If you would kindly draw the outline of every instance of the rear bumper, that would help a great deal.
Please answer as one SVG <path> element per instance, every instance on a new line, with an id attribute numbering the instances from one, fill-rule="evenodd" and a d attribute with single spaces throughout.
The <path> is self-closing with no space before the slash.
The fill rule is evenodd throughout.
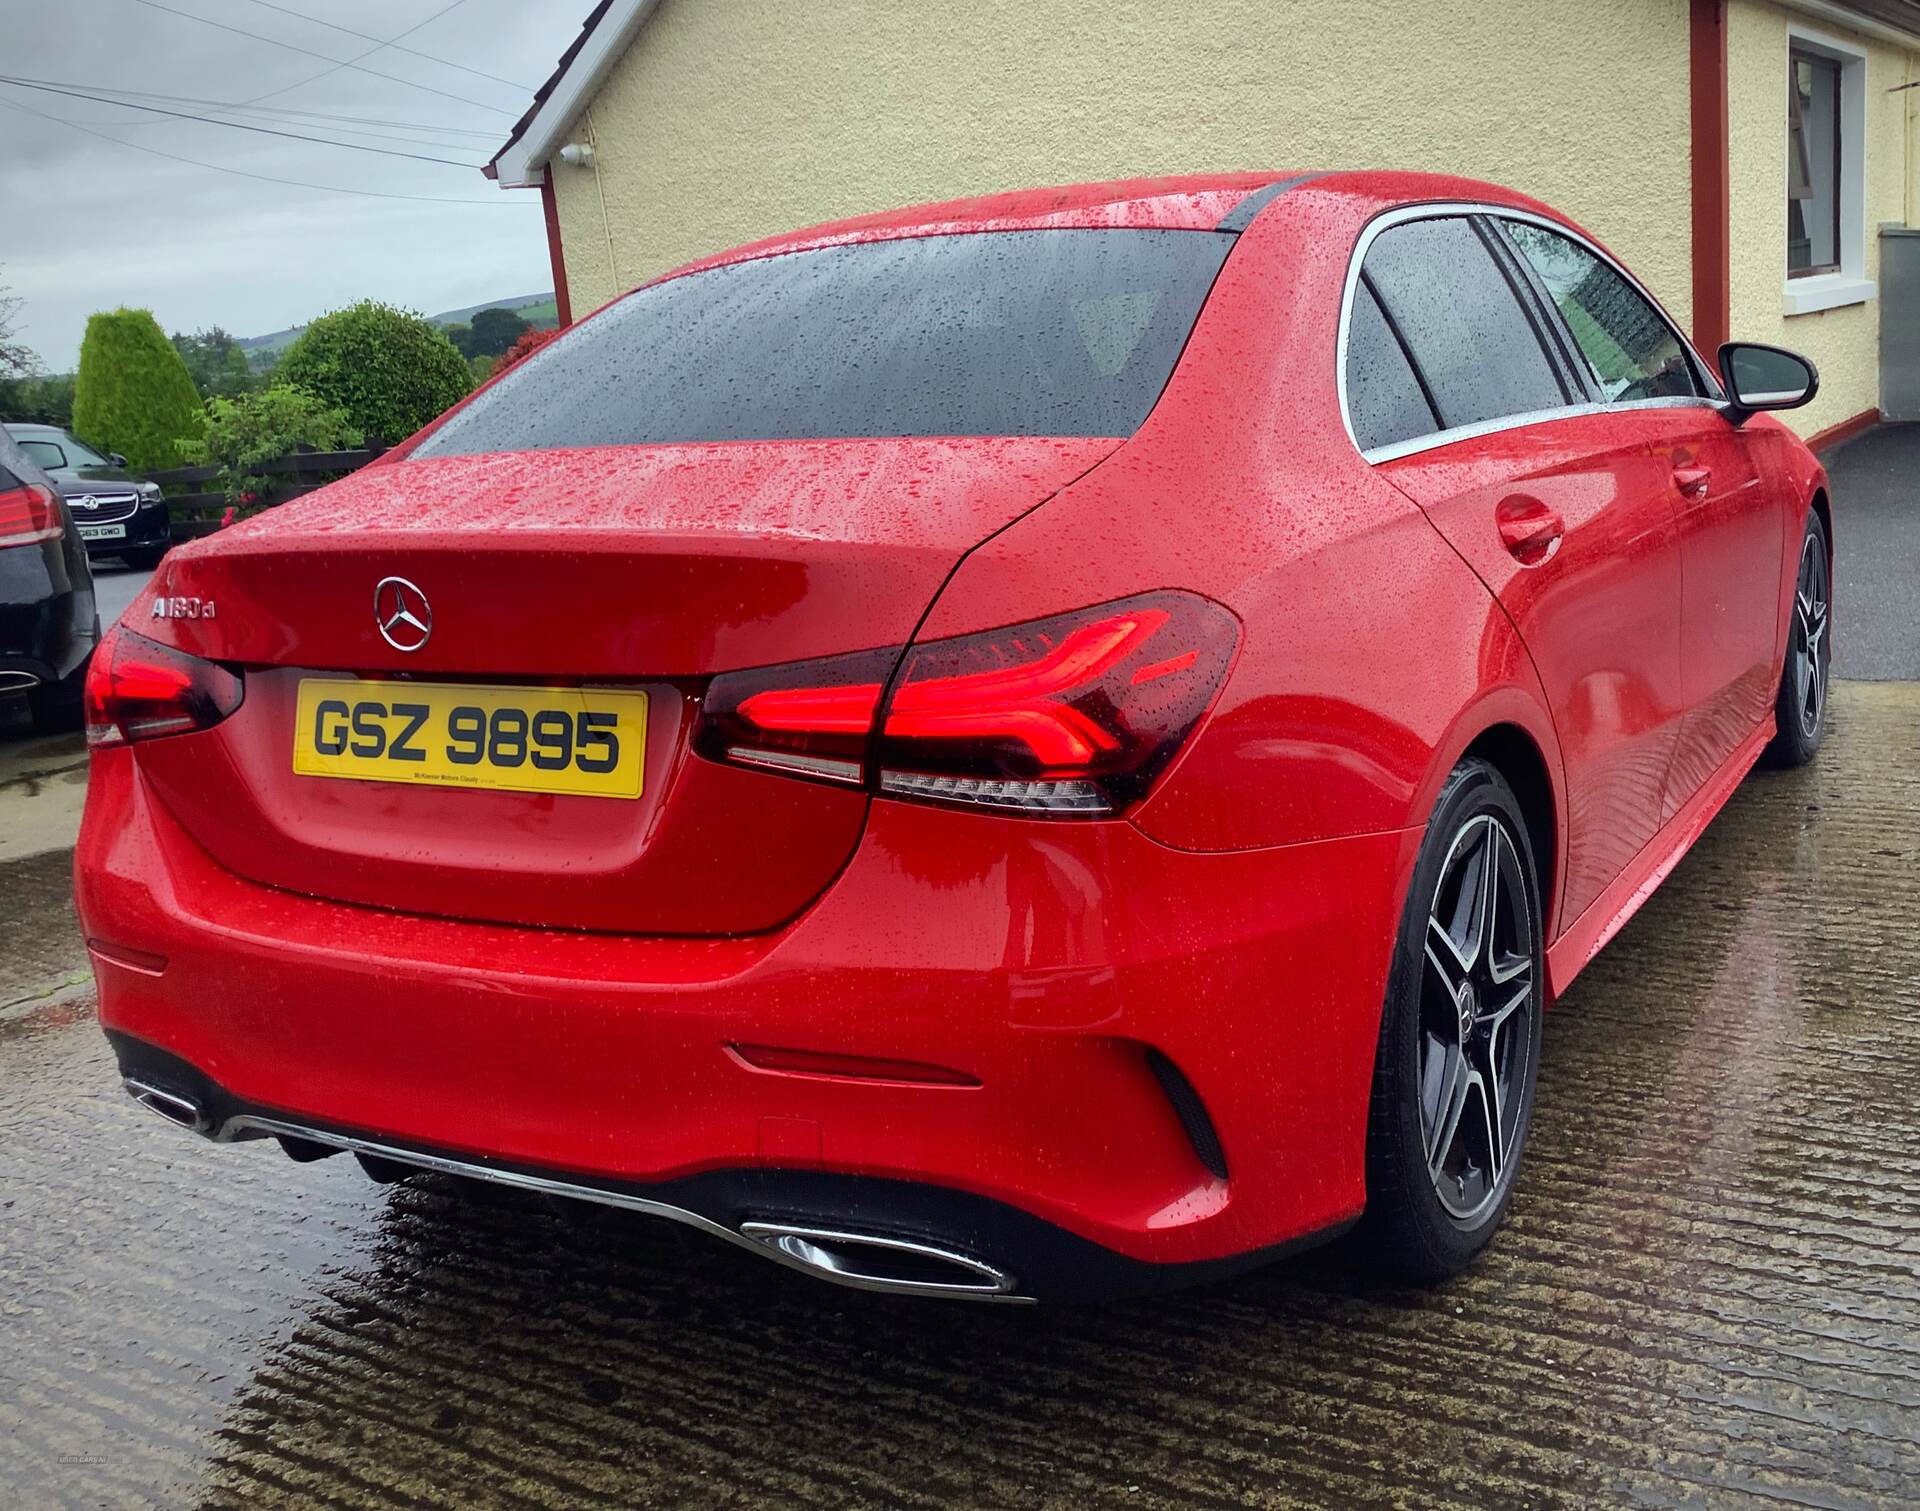
<path id="1" fill-rule="evenodd" d="M 37 684 L 61 682 L 83 666 L 96 640 L 96 614 L 90 580 L 77 547 L 64 536 L 56 541 L 0 549 L 0 694 L 26 690 Z"/>
<path id="2" fill-rule="evenodd" d="M 739 1237 L 743 1223 L 840 1224 L 944 1245 L 1010 1274 L 1018 1294 L 1100 1293 L 1198 1277 L 1336 1228 L 1361 1210 L 1366 1100 L 1393 924 L 1417 831 L 1253 852 L 1201 855 L 1172 851 L 1125 824 L 1053 825 L 879 802 L 847 871 L 802 917 L 777 933 L 738 939 L 634 938 L 488 926 L 369 910 L 260 887 L 219 868 L 179 829 L 121 749 L 97 756 L 76 864 L 76 899 L 93 948 L 102 1020 L 125 1061 L 231 1112 L 255 1116 L 484 1173 L 492 1169 L 674 1207 Z M 892 1064 L 758 1068 L 756 1046 Z"/>

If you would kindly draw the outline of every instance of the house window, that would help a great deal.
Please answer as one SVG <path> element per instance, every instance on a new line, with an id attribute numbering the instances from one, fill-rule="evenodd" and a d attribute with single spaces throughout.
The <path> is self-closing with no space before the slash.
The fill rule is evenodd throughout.
<path id="1" fill-rule="evenodd" d="M 1839 272 L 1841 265 L 1840 181 L 1842 169 L 1841 64 L 1796 46 L 1790 53 L 1788 100 L 1789 140 L 1787 207 L 1789 277 Z"/>
<path id="2" fill-rule="evenodd" d="M 1865 191 L 1867 60 L 1865 53 L 1838 38 L 1793 25 L 1789 29 L 1786 52 L 1787 86 L 1784 179 L 1786 205 L 1783 313 L 1791 316 L 1862 303 L 1874 297 L 1876 287 L 1866 274 Z"/>

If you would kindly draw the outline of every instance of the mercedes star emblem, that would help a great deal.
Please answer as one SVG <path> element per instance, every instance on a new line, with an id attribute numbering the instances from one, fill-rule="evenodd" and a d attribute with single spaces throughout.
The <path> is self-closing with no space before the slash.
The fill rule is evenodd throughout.
<path id="1" fill-rule="evenodd" d="M 381 580 L 376 588 L 374 603 L 376 623 L 382 637 L 394 648 L 403 652 L 417 651 L 426 644 L 432 632 L 432 612 L 426 596 L 417 586 L 405 578 L 390 576 Z"/>

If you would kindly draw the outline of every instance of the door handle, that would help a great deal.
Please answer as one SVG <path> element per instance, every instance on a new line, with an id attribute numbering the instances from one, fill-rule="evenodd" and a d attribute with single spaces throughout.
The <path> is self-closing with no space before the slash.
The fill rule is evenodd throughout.
<path id="1" fill-rule="evenodd" d="M 1496 510 L 1496 525 L 1503 545 L 1523 567 L 1541 565 L 1556 552 L 1564 536 L 1565 528 L 1560 516 L 1540 500 L 1526 495 L 1513 495 L 1501 501 Z"/>
<path id="2" fill-rule="evenodd" d="M 1674 467 L 1672 474 L 1675 485 L 1683 496 L 1694 499 L 1704 498 L 1708 492 L 1711 476 L 1711 469 L 1703 465 L 1684 465 Z"/>

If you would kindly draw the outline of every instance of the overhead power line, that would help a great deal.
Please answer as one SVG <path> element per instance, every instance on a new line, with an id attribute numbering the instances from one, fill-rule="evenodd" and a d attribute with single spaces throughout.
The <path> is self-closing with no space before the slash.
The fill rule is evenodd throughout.
<path id="1" fill-rule="evenodd" d="M 453 100 L 499 115 L 513 117 L 513 111 L 365 67 L 350 60 L 343 60 L 262 34 L 253 32 L 163 4 L 158 0 L 134 0 L 134 3 L 250 39 L 324 61 L 339 67 L 347 67 L 371 76 Z"/>
<path id="2" fill-rule="evenodd" d="M 266 183 L 365 197 L 440 204 L 528 206 L 533 203 L 530 197 L 509 195 L 486 199 L 422 195 L 339 186 L 275 176 L 230 167 L 128 141 L 79 123 L 25 106 L 15 101 L 0 98 L 0 108 L 6 108 L 73 129 L 116 145 L 173 161 Z"/>
<path id="3" fill-rule="evenodd" d="M 470 137 L 490 142 L 499 140 L 498 128 L 480 129 L 441 125 L 434 123 L 332 113 L 280 106 L 263 106 L 250 102 L 234 102 L 59 79 L 19 76 L 8 76 L 20 82 L 92 93 L 118 100 L 122 97 L 207 108 L 218 114 L 240 113 L 255 114 L 272 118 L 297 117 L 295 124 L 354 125 Z"/>
<path id="4" fill-rule="evenodd" d="M 460 6 L 466 0 L 448 0 L 447 4 L 390 40 L 365 50 L 349 59 L 335 62 L 329 67 L 289 84 L 271 89 L 239 103 L 250 105 L 299 89 L 359 63 L 399 41 L 418 32 Z"/>
<path id="5" fill-rule="evenodd" d="M 401 52 L 436 64 L 514 88 L 531 91 L 535 86 L 516 80 L 496 75 L 392 42 L 386 42 L 375 36 L 265 0 L 249 0 L 253 4 L 277 13 L 361 39 L 378 43 L 384 49 Z"/>
<path id="6" fill-rule="evenodd" d="M 340 141 L 330 138 L 285 131 L 258 125 L 218 119 L 214 117 L 177 111 L 24 81 L 0 74 L 0 83 L 112 106 L 220 126 L 225 128 L 368 153 L 475 170 L 479 165 L 452 159 Z"/>

